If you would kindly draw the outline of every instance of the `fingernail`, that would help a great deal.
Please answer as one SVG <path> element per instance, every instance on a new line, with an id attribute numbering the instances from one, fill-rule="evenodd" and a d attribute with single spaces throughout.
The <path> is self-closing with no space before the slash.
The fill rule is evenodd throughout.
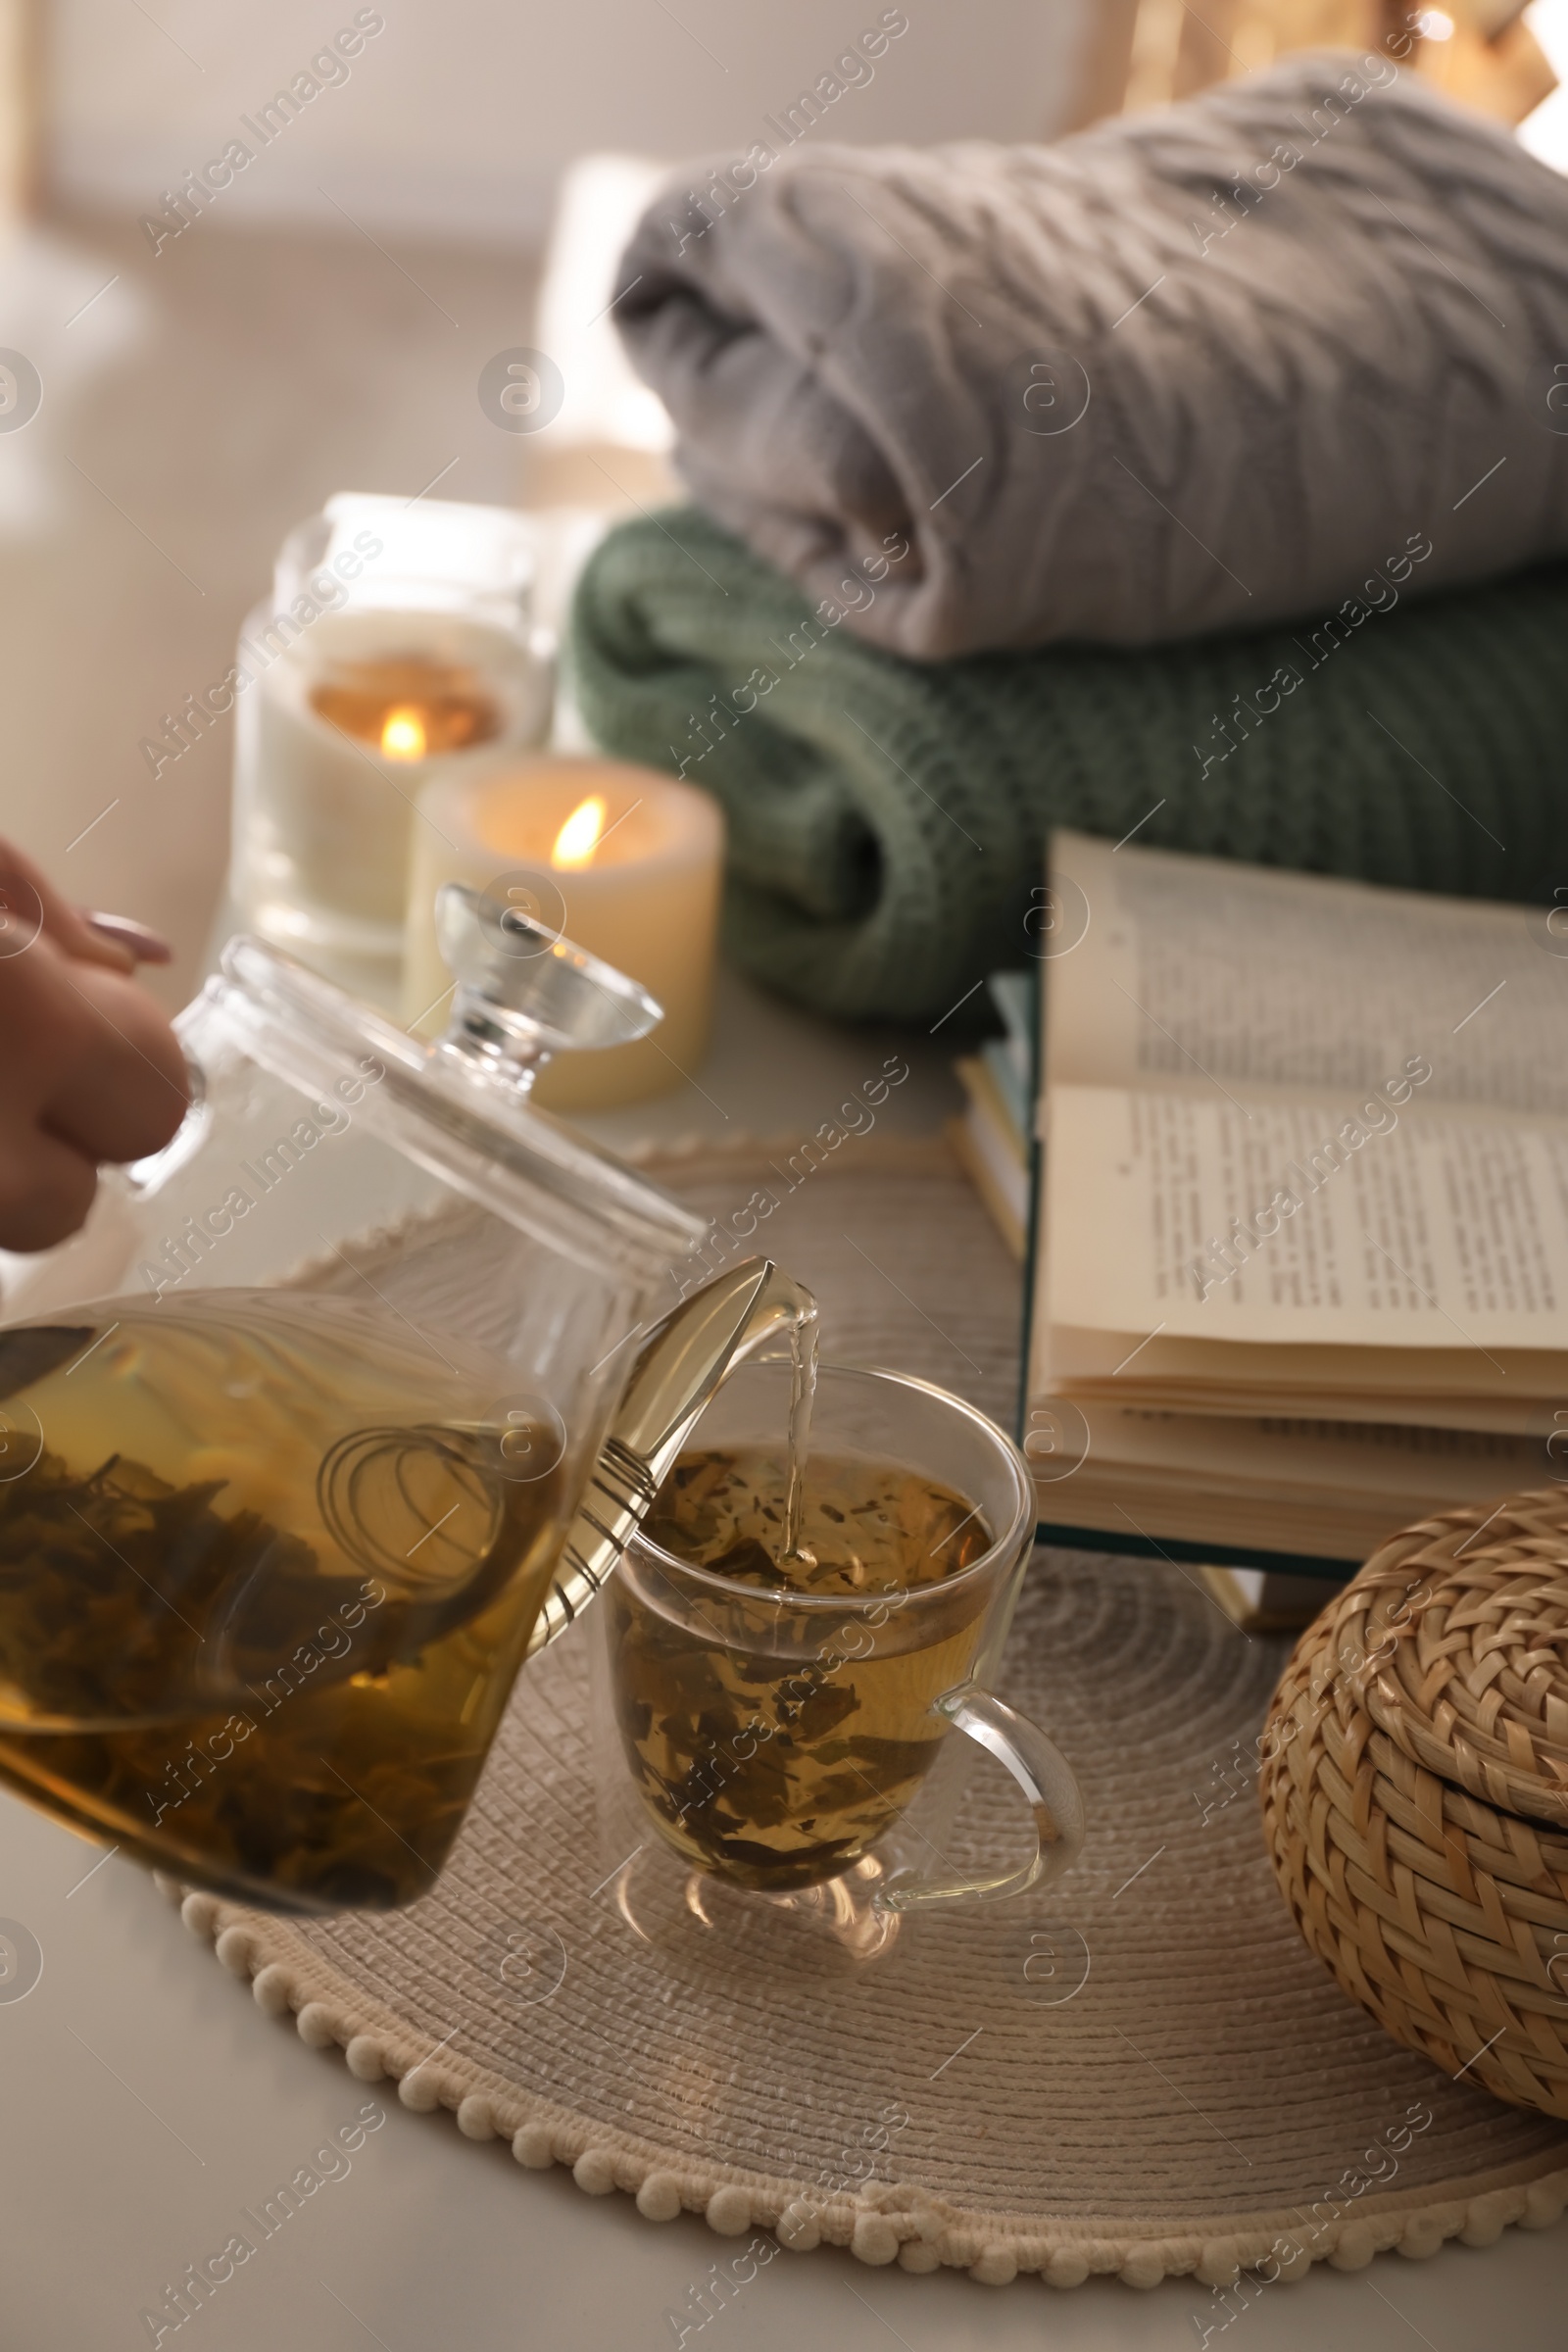
<path id="1" fill-rule="evenodd" d="M 150 928 L 133 919 L 118 914 L 82 909 L 83 918 L 90 927 L 106 940 L 126 950 L 136 962 L 161 965 L 170 963 L 174 954 L 170 943 Z"/>

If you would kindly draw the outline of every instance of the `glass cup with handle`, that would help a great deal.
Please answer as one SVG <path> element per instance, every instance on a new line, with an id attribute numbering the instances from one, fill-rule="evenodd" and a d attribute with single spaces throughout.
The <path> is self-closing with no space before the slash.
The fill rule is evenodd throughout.
<path id="1" fill-rule="evenodd" d="M 880 1512 L 882 1542 L 849 1547 L 856 1564 L 823 1587 L 733 1569 L 756 1553 L 732 1544 L 723 1569 L 665 1545 L 681 1508 L 669 1486 L 609 1580 L 596 1640 L 602 1827 L 607 1849 L 641 1834 L 642 1842 L 619 1879 L 620 1907 L 632 1925 L 658 1939 L 657 1918 L 712 1921 L 734 1892 L 827 1919 L 838 1940 L 863 1955 L 885 1947 L 900 1915 L 931 1905 L 1015 1896 L 1061 1876 L 1083 1845 L 1083 1804 L 1072 1770 L 1049 1735 L 997 1696 L 993 1685 L 1034 1536 L 1034 1487 L 1015 1446 L 976 1408 L 917 1378 L 823 1364 L 818 1379 L 806 1475 L 808 1542 L 816 1492 L 829 1518 L 860 1507 Z M 740 1464 L 782 1451 L 792 1372 L 786 1364 L 752 1361 L 732 1374 L 692 1430 L 672 1479 L 710 1479 L 715 1458 Z M 952 1820 L 976 1749 L 986 1749 L 1013 1777 L 1029 1810 L 1024 1852 L 1004 1869 L 971 1868 L 950 1853 Z"/>

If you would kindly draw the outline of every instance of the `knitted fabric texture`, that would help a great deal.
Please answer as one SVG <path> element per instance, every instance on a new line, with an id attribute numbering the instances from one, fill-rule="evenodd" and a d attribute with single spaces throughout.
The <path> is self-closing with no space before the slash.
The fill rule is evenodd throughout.
<path id="1" fill-rule="evenodd" d="M 649 209 L 622 261 L 615 316 L 632 359 L 676 421 L 678 467 L 696 499 L 814 597 L 834 593 L 844 568 L 902 536 L 912 551 L 846 628 L 900 654 L 926 659 L 1066 640 L 1150 643 L 1311 613 L 1351 594 L 1416 529 L 1436 542 L 1420 592 L 1495 575 L 1568 552 L 1568 419 L 1554 413 L 1568 342 L 1568 183 L 1494 123 L 1436 95 L 1391 58 L 1310 54 L 1152 114 L 1115 119 L 1051 146 L 950 145 L 927 151 L 803 144 L 787 154 L 687 169 Z"/>
<path id="2" fill-rule="evenodd" d="M 842 1017 L 936 1018 L 990 969 L 1036 955 L 1047 834 L 1060 824 L 1118 839 L 1136 826 L 1139 843 L 1464 896 L 1544 901 L 1568 866 L 1568 804 L 1561 748 L 1568 735 L 1568 568 L 1417 603 L 1350 604 L 1334 621 L 1134 653 L 1077 646 L 916 665 L 853 640 L 830 599 L 808 612 L 791 583 L 698 512 L 680 509 L 613 530 L 584 569 L 572 616 L 571 655 L 579 707 L 591 733 L 611 752 L 683 773 L 721 801 L 728 823 L 727 949 L 753 974 L 811 1007 Z"/>

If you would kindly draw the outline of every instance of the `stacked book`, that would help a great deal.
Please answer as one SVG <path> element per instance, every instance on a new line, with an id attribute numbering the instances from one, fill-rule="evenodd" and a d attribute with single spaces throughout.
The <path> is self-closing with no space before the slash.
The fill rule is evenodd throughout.
<path id="1" fill-rule="evenodd" d="M 1031 1213 L 1038 982 L 1033 971 L 1000 971 L 987 981 L 987 989 L 1004 1025 L 1004 1036 L 987 1040 L 976 1054 L 959 1058 L 954 1065 L 967 1097 L 964 1112 L 950 1127 L 951 1140 L 1005 1241 L 1020 1260 L 1026 1258 Z"/>
<path id="2" fill-rule="evenodd" d="M 1398 892 L 1057 835 L 1051 849 L 1052 952 L 1040 959 L 1041 1079 L 1032 1121 L 1010 1125 L 1011 1160 L 1002 1154 L 999 1066 L 1028 1035 L 1009 983 L 1009 1035 L 969 1073 L 964 1139 L 972 1163 L 986 1147 L 990 1200 L 1005 1194 L 1007 1238 L 1022 1241 L 1017 1173 L 1030 1130 L 1040 1143 L 1023 1436 L 1046 1524 L 1213 1565 L 1227 1606 L 1264 1618 L 1301 1613 L 1290 1578 L 1349 1573 L 1387 1534 L 1437 1511 L 1568 1479 L 1568 907 L 1525 908 Z"/>

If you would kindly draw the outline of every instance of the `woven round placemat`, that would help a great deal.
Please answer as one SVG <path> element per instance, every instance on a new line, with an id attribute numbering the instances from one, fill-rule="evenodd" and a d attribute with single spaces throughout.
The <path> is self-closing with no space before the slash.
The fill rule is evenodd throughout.
<path id="1" fill-rule="evenodd" d="M 468 2136 L 507 2135 L 521 2166 L 567 2165 L 588 2193 L 627 2192 L 653 2220 L 695 2209 L 725 2234 L 767 2226 L 797 2249 L 824 2240 L 917 2272 L 955 2265 L 993 2284 L 1030 2271 L 1060 2286 L 1105 2272 L 1141 2287 L 1176 2273 L 1223 2285 L 1244 2266 L 1290 2278 L 1319 2259 L 1354 2269 L 1388 2246 L 1413 2255 L 1556 2220 L 1568 2196 L 1568 2133 L 1402 2049 L 1342 1993 L 1298 1937 L 1274 1885 L 1256 1814 L 1257 1739 L 1289 1643 L 1238 1633 L 1185 1568 L 1043 1549 L 1020 1601 L 1003 1691 L 1055 1732 L 1085 1785 L 1090 1838 L 1080 1865 L 1044 1898 L 912 1917 L 881 1959 L 818 1971 L 774 1957 L 725 1974 L 689 1947 L 641 1941 L 619 1912 L 598 1846 L 588 1735 L 588 1620 L 526 1670 L 447 1873 L 429 1897 L 406 1913 L 291 1923 L 193 1893 L 183 1915 L 268 2009 L 369 2081 L 396 2076 L 407 2106 L 452 2108 Z M 891 1364 L 942 1381 L 1010 1422 L 1018 1341 L 1019 1276 L 946 1148 L 868 1138 L 791 1187 L 787 1148 L 700 1152 L 655 1172 L 724 1226 L 760 1185 L 780 1202 L 760 1238 L 820 1296 L 828 1354 Z M 953 1858 L 992 1866 L 1020 1847 L 1019 1802 L 1003 1775 L 982 1771 L 958 1818 Z M 396 1281 L 396 1246 L 380 1242 L 379 1281 Z"/>
<path id="2" fill-rule="evenodd" d="M 1274 1703 L 1262 1778 L 1265 1831 L 1281 1887 L 1309 1945 L 1391 2034 L 1452 2073 L 1467 2072 L 1497 2095 L 1568 2120 L 1568 1498 L 1555 1487 L 1511 1497 L 1497 1506 L 1443 1512 L 1387 1542 L 1298 1644 Z"/>

